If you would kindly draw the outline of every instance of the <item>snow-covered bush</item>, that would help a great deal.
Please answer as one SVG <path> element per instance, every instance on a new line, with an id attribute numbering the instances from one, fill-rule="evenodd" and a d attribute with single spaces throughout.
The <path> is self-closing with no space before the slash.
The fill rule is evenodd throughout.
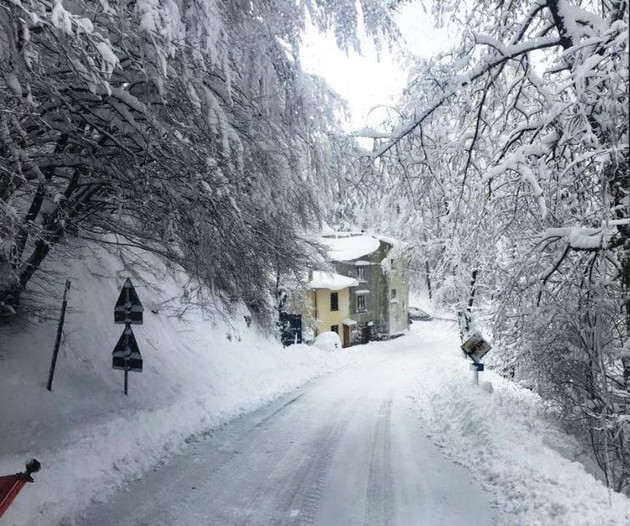
<path id="1" fill-rule="evenodd" d="M 342 343 L 340 338 L 338 334 L 334 332 L 330 331 L 328 332 L 324 332 L 317 336 L 314 342 L 314 346 L 326 351 L 330 352 L 340 350 L 342 349 Z"/>

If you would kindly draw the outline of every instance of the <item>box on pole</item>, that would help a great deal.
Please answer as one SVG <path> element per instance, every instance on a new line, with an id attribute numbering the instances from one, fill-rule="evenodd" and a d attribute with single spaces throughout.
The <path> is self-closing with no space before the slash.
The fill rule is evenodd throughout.
<path id="1" fill-rule="evenodd" d="M 491 350 L 492 346 L 478 333 L 474 333 L 462 344 L 461 348 L 467 356 L 471 358 L 476 363 L 480 362 L 481 358 Z"/>
<path id="2" fill-rule="evenodd" d="M 474 370 L 474 376 L 475 384 L 479 385 L 479 372 L 484 371 L 485 367 L 483 363 L 480 361 L 493 347 L 478 333 L 474 333 L 462 344 L 461 348 L 467 356 L 471 358 L 474 363 L 471 364 L 471 369 Z"/>

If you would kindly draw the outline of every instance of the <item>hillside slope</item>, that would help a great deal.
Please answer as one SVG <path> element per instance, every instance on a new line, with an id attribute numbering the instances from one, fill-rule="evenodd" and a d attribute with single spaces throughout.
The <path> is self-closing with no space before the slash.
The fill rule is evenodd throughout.
<path id="1" fill-rule="evenodd" d="M 187 276 L 169 270 L 151 255 L 140 253 L 132 264 L 111 253 L 93 246 L 78 248 L 81 256 L 68 266 L 59 260 L 48 269 L 72 280 L 65 326 L 52 392 L 45 389 L 57 326 L 55 319 L 1 329 L 0 341 L 0 475 L 22 470 L 24 460 L 34 457 L 42 462 L 42 471 L 36 475 L 36 483 L 27 486 L 3 518 L 3 525 L 62 524 L 91 500 L 106 497 L 126 480 L 136 477 L 185 444 L 193 436 L 251 410 L 328 371 L 369 356 L 369 347 L 330 354 L 301 345 L 286 348 L 244 321 L 245 310 L 228 315 L 216 304 L 204 311 L 183 305 L 179 299 L 185 294 Z M 131 277 L 145 308 L 143 325 L 133 327 L 144 361 L 143 373 L 130 373 L 128 397 L 123 395 L 123 372 L 111 369 L 111 354 L 124 326 L 113 324 L 113 308 L 125 277 Z M 48 301 L 58 312 L 61 305 L 62 285 Z"/>

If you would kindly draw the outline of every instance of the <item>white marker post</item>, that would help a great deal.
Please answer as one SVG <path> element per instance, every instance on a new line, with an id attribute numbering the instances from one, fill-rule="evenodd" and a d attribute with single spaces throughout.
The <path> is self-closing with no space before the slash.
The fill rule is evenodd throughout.
<path id="1" fill-rule="evenodd" d="M 465 341 L 461 347 L 465 354 L 473 360 L 473 362 L 470 367 L 474 372 L 474 379 L 475 385 L 479 385 L 479 372 L 484 371 L 484 364 L 479 361 L 492 347 L 479 333 L 474 333 Z"/>
<path id="2" fill-rule="evenodd" d="M 484 371 L 485 367 L 483 363 L 479 363 L 475 362 L 477 363 L 473 363 L 469 366 L 472 368 L 470 369 L 474 371 L 474 381 L 475 385 L 479 385 L 479 372 Z"/>

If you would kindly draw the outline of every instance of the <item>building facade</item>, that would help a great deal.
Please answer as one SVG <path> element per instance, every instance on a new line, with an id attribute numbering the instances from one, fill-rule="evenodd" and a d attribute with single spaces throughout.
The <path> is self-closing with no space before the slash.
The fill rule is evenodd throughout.
<path id="1" fill-rule="evenodd" d="M 336 233 L 323 236 L 321 241 L 329 247 L 329 255 L 336 273 L 328 273 L 328 279 L 323 279 L 324 272 L 313 273 L 313 279 L 309 282 L 310 313 L 314 322 L 314 336 L 330 330 L 340 335 L 344 347 L 357 343 L 365 343 L 371 340 L 396 336 L 408 329 L 408 287 L 407 266 L 403 260 L 396 260 L 391 253 L 395 242 L 361 233 Z"/>

